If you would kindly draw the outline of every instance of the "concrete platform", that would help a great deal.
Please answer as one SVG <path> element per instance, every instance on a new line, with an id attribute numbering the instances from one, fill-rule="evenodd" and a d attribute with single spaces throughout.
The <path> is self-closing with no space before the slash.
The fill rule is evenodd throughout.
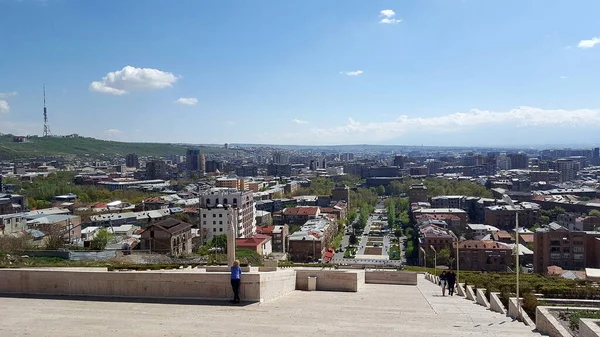
<path id="1" fill-rule="evenodd" d="M 507 317 L 490 311 L 461 297 L 442 297 L 439 288 L 419 275 L 418 286 L 365 284 L 359 292 L 313 292 L 295 291 L 288 295 L 265 303 L 236 306 L 205 302 L 188 302 L 184 304 L 162 304 L 158 303 L 90 301 L 47 299 L 0 298 L 0 310 L 2 317 L 0 336 L 216 336 L 308 336 L 312 335 L 347 336 L 422 336 L 434 337 L 463 336 L 507 337 L 515 336 L 536 336 L 526 326 Z"/>

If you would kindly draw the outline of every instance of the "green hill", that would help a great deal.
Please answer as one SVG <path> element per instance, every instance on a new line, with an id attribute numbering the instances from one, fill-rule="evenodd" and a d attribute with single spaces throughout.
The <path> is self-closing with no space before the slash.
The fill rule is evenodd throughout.
<path id="1" fill-rule="evenodd" d="M 203 146 L 197 147 L 189 145 L 161 143 L 131 143 L 100 140 L 92 138 L 82 137 L 71 138 L 61 137 L 31 137 L 20 143 L 13 142 L 13 135 L 2 135 L 0 138 L 0 160 L 34 157 L 49 156 L 67 156 L 71 155 L 80 156 L 98 157 L 102 155 L 108 156 L 121 155 L 125 155 L 129 153 L 135 153 L 141 156 L 164 156 L 174 154 L 184 155 L 187 148 L 198 148 L 204 153 L 219 153 L 230 151 L 223 148 Z"/>

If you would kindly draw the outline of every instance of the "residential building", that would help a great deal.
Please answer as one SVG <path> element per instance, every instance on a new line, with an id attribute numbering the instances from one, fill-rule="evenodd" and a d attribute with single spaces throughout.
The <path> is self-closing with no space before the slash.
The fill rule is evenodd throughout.
<path id="1" fill-rule="evenodd" d="M 337 225 L 329 220 L 322 218 L 308 220 L 298 231 L 291 234 L 288 238 L 288 252 L 293 262 L 313 262 L 323 258 L 325 253 L 337 231 Z"/>
<path id="2" fill-rule="evenodd" d="M 242 177 L 253 177 L 258 176 L 258 167 L 255 165 L 240 165 L 242 166 L 237 166 L 235 170 L 235 174 Z"/>
<path id="3" fill-rule="evenodd" d="M 337 186 L 333 187 L 332 192 L 332 200 L 337 201 L 344 201 L 347 203 L 351 202 L 350 201 L 350 189 L 348 186 L 344 185 L 345 186 Z"/>
<path id="4" fill-rule="evenodd" d="M 14 214 L 10 214 L 0 215 L 0 236 L 13 234 L 21 232 L 27 228 L 27 220 L 24 213 L 16 213 Z"/>
<path id="5" fill-rule="evenodd" d="M 257 252 L 261 256 L 265 257 L 271 254 L 273 250 L 272 247 L 272 240 L 271 236 L 267 235 L 256 234 L 248 238 L 236 238 L 236 248 L 241 249 L 248 249 Z"/>
<path id="6" fill-rule="evenodd" d="M 289 229 L 288 225 L 270 225 L 272 226 L 257 227 L 257 233 L 271 236 L 272 240 L 272 248 L 274 252 L 278 252 L 285 253 L 287 252 L 287 240 L 289 233 Z"/>
<path id="7" fill-rule="evenodd" d="M 290 160 L 289 156 L 285 153 L 278 151 L 273 153 L 273 158 L 272 162 L 275 164 L 286 164 L 284 165 L 290 164 Z"/>
<path id="8" fill-rule="evenodd" d="M 501 154 L 496 157 L 496 166 L 501 170 L 508 170 L 512 169 L 512 167 L 511 158 L 509 157 L 504 153 Z"/>
<path id="9" fill-rule="evenodd" d="M 483 237 L 488 235 L 492 235 L 494 233 L 499 231 L 500 230 L 496 227 L 490 225 L 478 224 L 469 224 L 466 226 L 468 226 L 470 230 L 474 237 Z"/>
<path id="10" fill-rule="evenodd" d="M 560 159 L 556 161 L 557 169 L 560 175 L 559 177 L 559 181 L 561 182 L 565 182 L 570 181 L 575 179 L 576 173 L 575 161 L 571 159 Z"/>
<path id="11" fill-rule="evenodd" d="M 146 163 L 146 179 L 151 180 L 160 179 L 165 180 L 169 179 L 167 171 L 167 166 L 166 162 L 159 160 L 154 160 Z"/>
<path id="12" fill-rule="evenodd" d="M 439 252 L 443 249 L 451 249 L 453 241 L 455 241 L 456 237 L 452 231 L 448 229 L 440 227 L 433 224 L 426 224 L 419 227 L 419 261 L 423 261 L 424 256 L 421 248 L 425 250 L 429 254 L 434 254 L 432 248 L 437 252 Z"/>
<path id="13" fill-rule="evenodd" d="M 255 233 L 256 219 L 253 192 L 249 190 L 240 190 L 232 188 L 219 188 L 217 187 L 204 191 L 200 198 L 200 210 L 201 222 L 205 219 L 203 214 L 207 214 L 207 217 L 213 218 L 212 212 L 218 212 L 214 210 L 220 205 L 224 206 L 223 208 L 230 208 L 225 206 L 229 206 L 236 211 L 233 214 L 227 213 L 233 216 L 237 237 L 249 237 Z M 213 227 L 208 228 L 222 228 L 213 226 L 222 224 L 209 224 Z M 223 227 L 225 234 L 227 228 Z M 214 219 L 209 220 L 214 221 Z"/>
<path id="14" fill-rule="evenodd" d="M 297 206 L 283 209 L 283 222 L 291 226 L 299 226 L 306 223 L 307 221 L 318 218 L 321 213 L 320 208 L 316 206 Z"/>
<path id="15" fill-rule="evenodd" d="M 208 160 L 210 161 L 205 161 L 205 172 L 208 173 L 224 172 L 224 164 L 222 161 L 212 160 Z"/>
<path id="16" fill-rule="evenodd" d="M 404 168 L 405 162 L 406 157 L 402 155 L 397 154 L 394 158 L 393 161 L 393 165 L 402 169 Z"/>
<path id="17" fill-rule="evenodd" d="M 186 152 L 186 169 L 189 171 L 194 171 L 196 172 L 201 171 L 200 154 L 201 156 L 200 150 L 196 149 L 188 149 Z"/>
<path id="18" fill-rule="evenodd" d="M 528 158 L 527 154 L 520 152 L 522 153 L 514 153 L 508 154 L 509 159 L 510 157 L 511 169 L 526 169 L 529 167 Z"/>
<path id="19" fill-rule="evenodd" d="M 514 206 L 504 205 L 489 206 L 485 208 L 485 218 L 484 222 L 485 224 L 494 226 L 500 229 L 507 229 L 509 230 L 515 228 L 516 222 L 516 213 L 519 212 L 519 226 L 529 228 L 539 223 L 540 215 L 540 209 L 539 205 L 532 203 L 522 203 Z"/>
<path id="20" fill-rule="evenodd" d="M 506 244 L 492 241 L 472 240 L 466 240 L 458 242 L 459 265 L 461 270 L 485 271 L 490 272 L 506 272 L 512 264 L 512 248 Z M 457 242 L 454 243 L 451 253 L 455 258 L 456 254 L 456 246 Z"/>
<path id="21" fill-rule="evenodd" d="M 81 217 L 67 214 L 33 214 L 26 216 L 28 229 L 34 229 L 40 231 L 45 234 L 58 233 L 62 233 L 66 242 L 73 243 L 77 242 L 81 237 Z"/>
<path id="22" fill-rule="evenodd" d="M 0 193 L 0 215 L 5 214 L 11 214 L 25 211 L 26 207 L 26 199 L 24 196 L 15 194 L 6 194 Z"/>
<path id="23" fill-rule="evenodd" d="M 233 189 L 244 190 L 249 190 L 247 182 L 243 179 L 235 177 L 222 177 L 217 179 L 215 183 L 215 187 L 229 188 Z"/>
<path id="24" fill-rule="evenodd" d="M 570 231 L 556 223 L 552 223 L 545 227 L 536 229 L 534 236 L 534 272 L 539 273 L 546 273 L 548 266 L 557 266 L 569 270 L 580 270 L 584 268 L 600 268 L 600 232 L 582 231 Z"/>
<path id="25" fill-rule="evenodd" d="M 458 217 L 460 222 L 460 226 L 464 229 L 466 227 L 468 218 L 467 214 L 464 210 L 455 208 L 423 208 L 419 209 L 413 210 L 413 216 L 416 218 L 421 215 L 436 216 L 454 216 Z M 441 218 L 435 218 L 441 220 L 446 220 Z"/>
<path id="26" fill-rule="evenodd" d="M 288 164 L 282 164 L 272 163 L 267 166 L 267 174 L 270 176 L 275 176 L 280 177 L 278 176 L 288 177 L 292 176 L 292 166 Z"/>
<path id="27" fill-rule="evenodd" d="M 127 154 L 125 158 L 126 164 L 127 167 L 134 168 L 139 168 L 139 162 L 138 155 L 134 153 L 129 153 L 131 154 Z"/>
<path id="28" fill-rule="evenodd" d="M 570 230 L 583 231 L 594 231 L 600 228 L 600 216 L 583 216 L 575 219 L 575 222 L 573 228 L 569 228 Z"/>
<path id="29" fill-rule="evenodd" d="M 428 202 L 427 189 L 426 185 L 420 184 L 417 184 L 410 186 L 409 193 L 409 202 L 412 203 L 424 202 Z"/>
<path id="30" fill-rule="evenodd" d="M 170 218 L 162 221 L 150 224 L 141 234 L 141 249 L 150 251 L 154 253 L 158 253 L 169 254 L 173 256 L 179 256 L 185 254 L 190 254 L 192 251 L 192 225 L 174 218 Z"/>

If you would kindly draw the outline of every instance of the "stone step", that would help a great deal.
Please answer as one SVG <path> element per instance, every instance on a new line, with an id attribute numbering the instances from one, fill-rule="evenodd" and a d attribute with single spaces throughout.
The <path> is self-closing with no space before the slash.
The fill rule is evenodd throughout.
<path id="1" fill-rule="evenodd" d="M 530 327 L 505 315 L 495 312 L 461 296 L 450 296 L 446 293 L 445 297 L 441 295 L 441 288 L 437 285 L 426 279 L 424 275 L 419 275 L 418 282 L 418 287 L 426 299 L 434 310 L 446 319 L 450 317 L 456 321 L 454 326 L 464 324 L 467 331 L 471 328 L 482 329 L 494 335 L 511 336 L 542 336 Z"/>

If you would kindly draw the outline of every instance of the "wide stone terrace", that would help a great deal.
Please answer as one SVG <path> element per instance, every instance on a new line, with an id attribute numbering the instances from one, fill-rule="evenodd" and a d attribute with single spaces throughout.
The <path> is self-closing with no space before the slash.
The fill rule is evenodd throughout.
<path id="1" fill-rule="evenodd" d="M 222 336 L 242 335 L 247 336 L 299 336 L 318 335 L 353 336 L 472 336 L 530 336 L 537 335 L 524 325 L 458 297 L 441 297 L 439 288 L 419 275 L 418 286 L 366 284 L 359 292 L 312 292 L 296 291 L 283 297 L 264 303 L 233 305 L 216 302 L 176 301 L 168 303 L 128 300 L 95 300 L 20 298 L 8 297 L 0 298 L 0 310 L 2 317 L 0 336 Z"/>

